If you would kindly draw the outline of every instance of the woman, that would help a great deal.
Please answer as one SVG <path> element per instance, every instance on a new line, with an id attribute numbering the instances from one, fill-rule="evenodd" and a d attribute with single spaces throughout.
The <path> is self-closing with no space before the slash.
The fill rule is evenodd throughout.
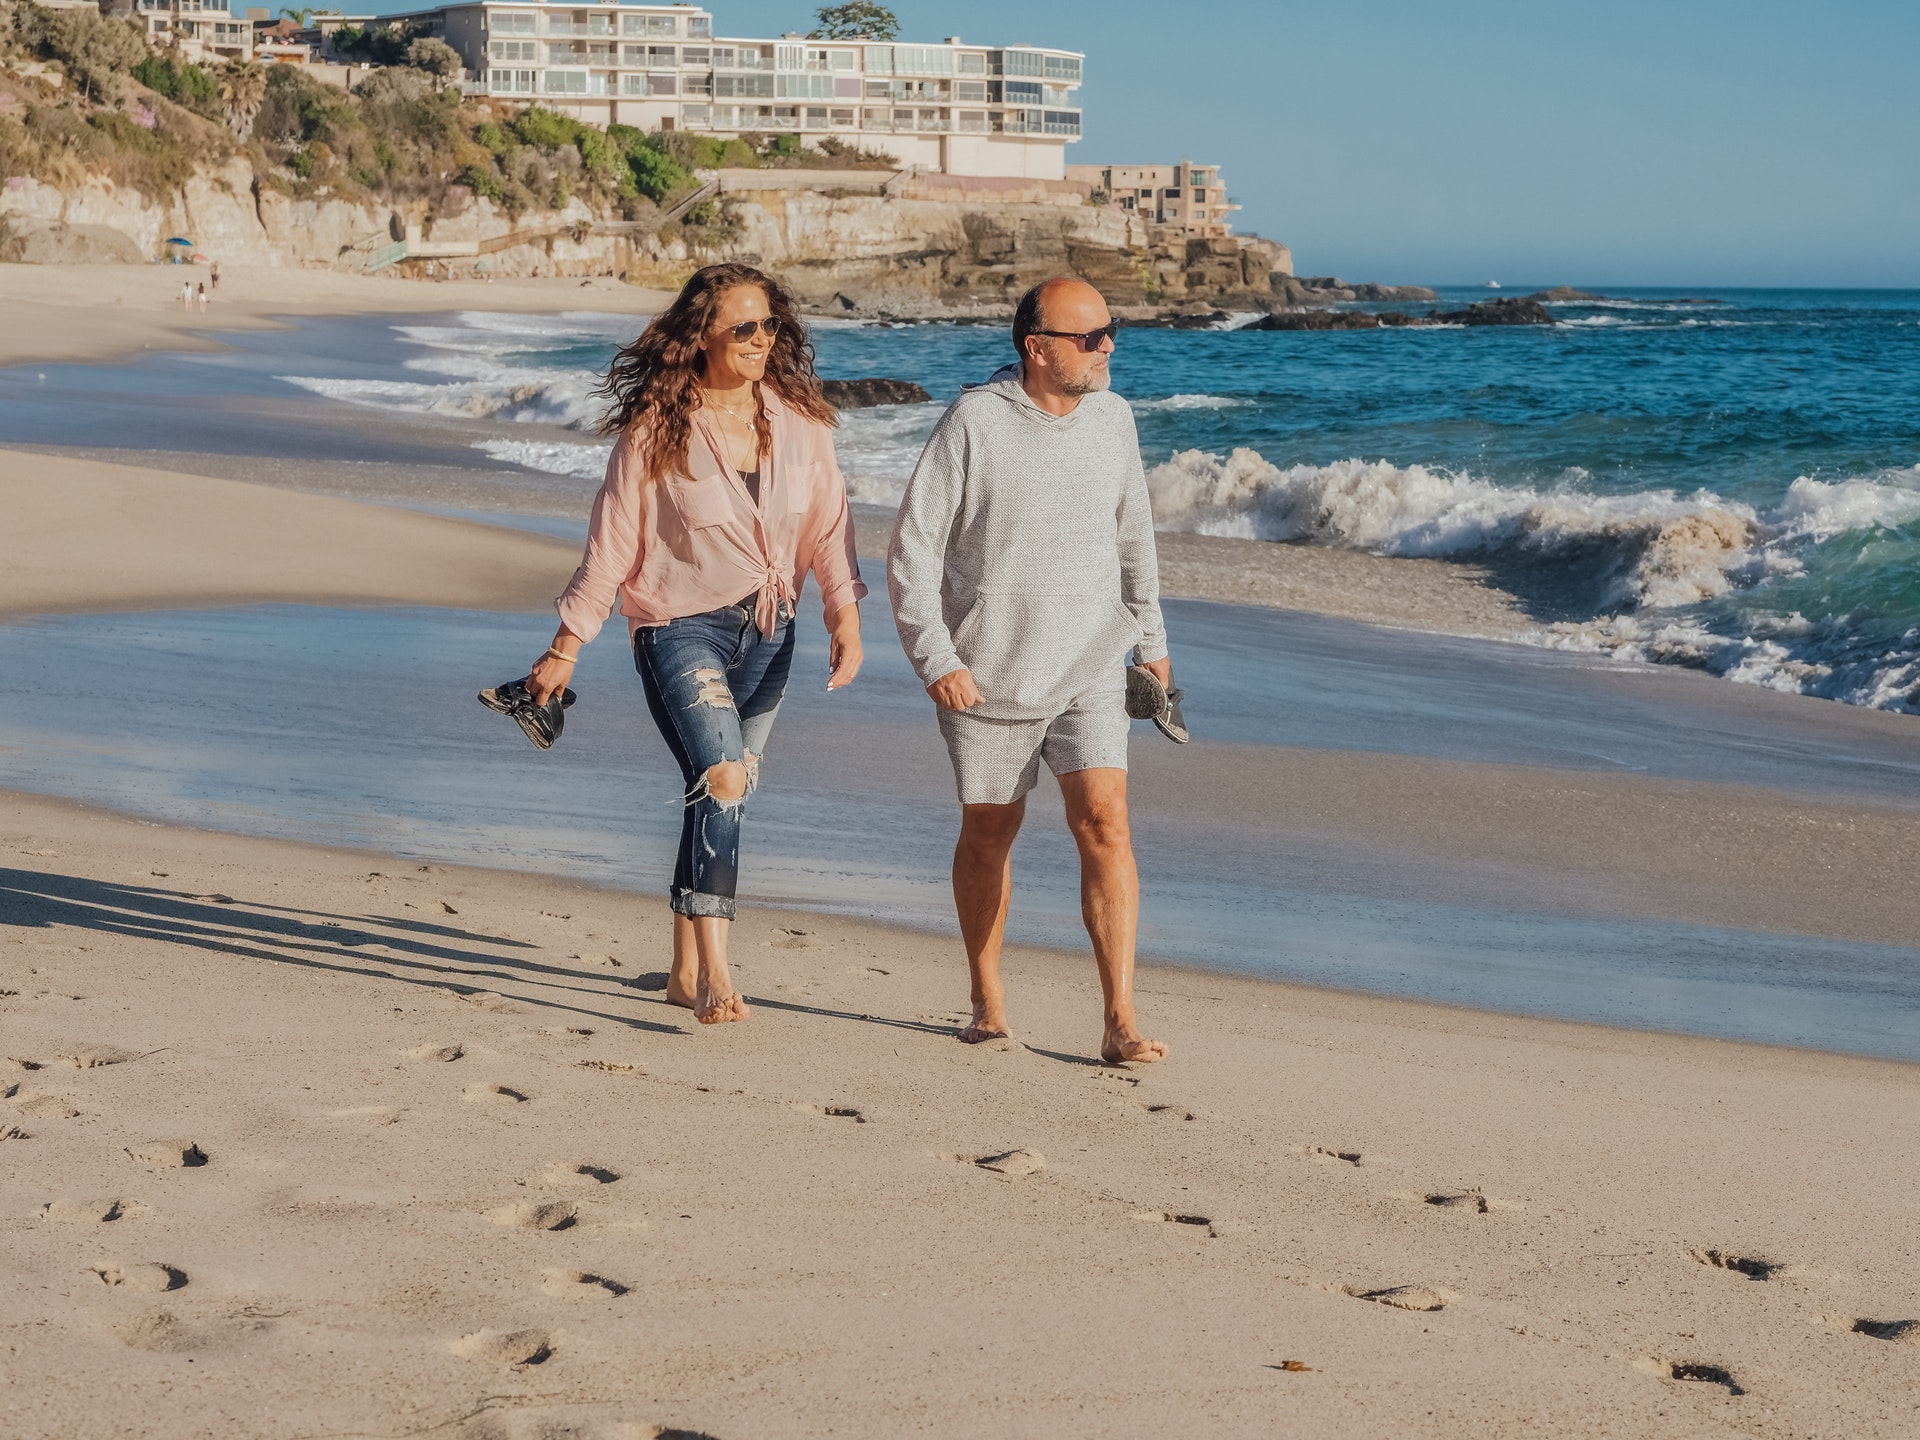
<path id="1" fill-rule="evenodd" d="M 527 682 L 541 704 L 567 684 L 580 646 L 593 639 L 616 596 L 625 617 L 649 708 L 686 781 L 683 826 L 671 891 L 675 950 L 666 996 L 708 1024 L 743 1020 L 749 1009 L 732 987 L 727 964 L 727 933 L 734 914 L 742 808 L 758 782 L 761 757 L 787 681 L 794 648 L 794 606 L 809 569 L 821 587 L 830 639 L 830 690 L 852 682 L 862 661 L 857 601 L 868 592 L 858 577 L 853 530 L 830 431 L 837 419 L 812 371 L 812 348 L 788 293 L 770 277 L 742 264 L 702 268 L 637 340 L 619 352 L 600 391 L 612 401 L 601 428 L 619 437 L 593 511 L 584 559 L 557 605 L 561 625 Z"/>

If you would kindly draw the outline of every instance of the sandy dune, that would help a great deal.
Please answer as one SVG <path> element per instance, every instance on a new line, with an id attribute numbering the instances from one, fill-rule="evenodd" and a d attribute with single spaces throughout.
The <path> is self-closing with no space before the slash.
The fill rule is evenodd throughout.
<path id="1" fill-rule="evenodd" d="M 14 1280 L 0 1308 L 9 1435 L 636 1436 L 664 1427 L 707 1435 L 1911 1435 L 1920 1401 L 1920 1260 L 1907 1245 L 1920 1142 L 1913 1067 L 1498 1017 L 1159 969 L 1144 975 L 1144 1009 L 1175 1058 L 1134 1073 L 1095 1064 L 1091 967 L 1081 958 L 1023 951 L 1012 959 L 1020 1040 L 973 1051 L 948 1038 L 965 980 L 952 943 L 840 920 L 759 912 L 741 926 L 742 981 L 758 1010 L 749 1026 L 704 1032 L 655 992 L 666 920 L 659 902 L 551 881 L 172 830 L 15 795 L 0 810 L 0 1032 L 4 1032 L 0 1230 Z"/>

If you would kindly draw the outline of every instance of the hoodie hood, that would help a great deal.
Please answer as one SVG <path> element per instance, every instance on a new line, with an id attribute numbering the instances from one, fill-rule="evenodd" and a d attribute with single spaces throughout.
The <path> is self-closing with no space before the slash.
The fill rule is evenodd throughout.
<path id="1" fill-rule="evenodd" d="M 1022 383 L 1022 368 L 1019 362 L 1010 362 L 999 369 L 984 383 L 962 387 L 966 394 L 990 394 L 1000 397 L 1044 424 L 1055 427 L 1070 424 L 1080 416 L 1084 408 L 1084 402 L 1062 416 L 1056 416 L 1039 407 L 1026 392 Z"/>

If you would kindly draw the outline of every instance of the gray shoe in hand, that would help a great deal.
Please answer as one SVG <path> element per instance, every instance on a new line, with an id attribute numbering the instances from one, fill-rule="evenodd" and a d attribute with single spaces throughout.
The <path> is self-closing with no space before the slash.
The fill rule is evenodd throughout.
<path id="1" fill-rule="evenodd" d="M 1162 733 L 1175 743 L 1186 744 L 1191 740 L 1181 712 L 1184 690 L 1164 687 L 1157 676 L 1143 666 L 1128 665 L 1126 675 L 1126 707 L 1129 718 L 1151 720 Z"/>

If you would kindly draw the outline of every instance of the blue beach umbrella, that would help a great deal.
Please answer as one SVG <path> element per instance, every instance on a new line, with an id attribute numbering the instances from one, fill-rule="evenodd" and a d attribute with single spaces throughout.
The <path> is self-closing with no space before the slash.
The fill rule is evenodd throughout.
<path id="1" fill-rule="evenodd" d="M 189 239 L 181 237 L 172 237 L 164 242 L 168 246 L 182 246 L 190 248 L 194 246 L 194 242 Z"/>

